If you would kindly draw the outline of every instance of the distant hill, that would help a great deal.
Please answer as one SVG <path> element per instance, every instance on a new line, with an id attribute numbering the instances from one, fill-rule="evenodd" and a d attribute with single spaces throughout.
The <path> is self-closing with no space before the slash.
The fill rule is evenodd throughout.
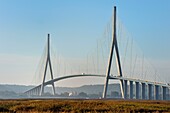
<path id="1" fill-rule="evenodd" d="M 80 93 L 80 92 L 84 92 L 88 94 L 98 94 L 103 92 L 103 85 L 85 85 L 83 86 L 74 88 L 64 87 L 58 87 L 56 88 L 56 92 L 59 94 L 65 92 L 73 92 L 74 91 Z M 108 90 L 108 94 L 109 94 L 113 91 L 121 92 L 120 91 L 120 85 L 118 84 L 111 84 L 110 86 L 109 84 Z"/>
<path id="2" fill-rule="evenodd" d="M 0 84 L 0 89 L 1 93 L 3 91 L 12 91 L 16 93 L 22 93 L 34 87 L 34 86 L 18 85 L 12 85 L 4 84 Z"/>
<path id="3" fill-rule="evenodd" d="M 23 96 L 23 93 L 28 90 L 36 86 L 17 85 L 12 85 L 4 84 L 0 84 L 0 98 L 20 98 L 20 96 Z M 56 87 L 56 93 L 59 95 L 66 92 L 69 93 L 76 92 L 78 94 L 82 92 L 83 92 L 90 95 L 93 94 L 101 95 L 103 91 L 103 85 L 99 84 L 101 85 L 84 85 L 80 87 Z M 110 95 L 114 92 L 118 92 L 120 95 L 120 85 L 118 84 L 110 84 L 108 87 L 108 92 L 106 92 Z M 51 93 L 52 89 L 51 87 L 45 87 L 45 93 Z"/>
<path id="4" fill-rule="evenodd" d="M 56 92 L 59 94 L 65 92 L 74 92 L 72 91 L 80 92 L 84 92 L 89 94 L 93 94 L 98 93 L 103 91 L 103 85 L 84 85 L 80 87 L 56 87 Z M 1 93 L 3 91 L 12 91 L 16 93 L 22 93 L 36 86 L 17 85 L 12 85 L 4 84 L 0 84 L 0 89 Z M 113 84 L 109 85 L 108 89 L 108 93 L 111 93 L 111 91 L 115 91 L 120 92 L 120 88 L 119 84 Z M 51 87 L 45 87 L 45 91 L 47 92 L 51 92 Z"/>

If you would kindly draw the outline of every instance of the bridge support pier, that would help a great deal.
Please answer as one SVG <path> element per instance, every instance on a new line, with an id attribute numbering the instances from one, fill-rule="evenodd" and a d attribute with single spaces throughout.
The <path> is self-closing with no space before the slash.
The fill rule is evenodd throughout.
<path id="1" fill-rule="evenodd" d="M 159 100 L 159 86 L 157 85 L 155 85 L 155 93 L 154 91 L 155 95 L 154 93 L 155 97 L 155 100 Z"/>
<path id="2" fill-rule="evenodd" d="M 124 98 L 127 99 L 127 80 L 124 80 Z"/>
<path id="3" fill-rule="evenodd" d="M 40 89 L 41 88 L 37 88 L 36 95 L 39 95 Z"/>
<path id="4" fill-rule="evenodd" d="M 166 97 L 166 93 L 167 87 L 165 87 L 163 86 L 162 88 L 163 92 L 162 90 L 163 94 L 162 97 L 163 95 L 163 100 L 164 100 L 168 99 Z"/>
<path id="5" fill-rule="evenodd" d="M 37 88 L 36 95 L 39 95 L 39 90 Z"/>
<path id="6" fill-rule="evenodd" d="M 153 90 L 152 92 L 153 88 L 152 90 L 153 85 L 152 84 L 148 84 L 148 99 L 151 100 L 152 100 L 152 96 Z"/>
<path id="7" fill-rule="evenodd" d="M 33 93 L 33 95 L 36 95 L 37 89 L 35 89 Z"/>
<path id="8" fill-rule="evenodd" d="M 139 99 L 139 82 L 135 82 L 136 86 L 136 95 L 135 93 L 136 99 Z"/>
<path id="9" fill-rule="evenodd" d="M 146 94 L 146 84 L 144 83 L 142 83 L 142 99 L 146 99 L 145 92 Z"/>
<path id="10" fill-rule="evenodd" d="M 38 96 L 41 90 L 41 87 L 39 87 L 38 90 Z"/>
<path id="11" fill-rule="evenodd" d="M 168 94 L 167 98 L 169 99 L 166 100 L 170 100 L 170 88 L 168 86 L 167 91 L 167 96 Z"/>
<path id="12" fill-rule="evenodd" d="M 34 90 L 33 95 L 36 95 L 36 90 Z"/>
<path id="13" fill-rule="evenodd" d="M 33 91 L 31 91 L 30 94 L 33 95 Z"/>
<path id="14" fill-rule="evenodd" d="M 130 99 L 133 99 L 133 81 L 129 81 L 130 83 Z"/>
<path id="15" fill-rule="evenodd" d="M 35 91 L 34 89 L 32 92 L 32 95 L 34 95 Z"/>

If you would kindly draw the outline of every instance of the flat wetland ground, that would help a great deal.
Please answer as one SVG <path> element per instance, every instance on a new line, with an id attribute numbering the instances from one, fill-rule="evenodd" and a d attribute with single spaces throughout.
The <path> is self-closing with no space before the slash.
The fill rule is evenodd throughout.
<path id="1" fill-rule="evenodd" d="M 105 100 L 101 99 L 102 100 L 96 99 L 92 100 L 80 99 L 8 99 L 6 100 L 0 100 L 0 112 L 8 112 L 12 113 L 16 112 L 21 113 L 21 112 L 34 113 L 43 113 L 41 112 L 48 113 L 54 113 L 58 112 L 67 113 L 83 113 L 81 112 L 94 113 L 98 112 L 107 113 L 143 113 L 147 112 L 148 113 L 170 113 L 170 101 L 157 101 L 129 100 L 115 100 L 109 99 Z"/>

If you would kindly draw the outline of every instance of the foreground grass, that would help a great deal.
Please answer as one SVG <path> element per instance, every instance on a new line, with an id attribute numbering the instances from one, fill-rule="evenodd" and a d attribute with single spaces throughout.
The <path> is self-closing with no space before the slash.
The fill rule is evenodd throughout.
<path id="1" fill-rule="evenodd" d="M 33 113 L 44 112 L 50 113 L 57 112 L 70 112 L 74 113 L 74 112 L 78 113 L 85 112 L 92 112 L 96 113 L 97 112 L 124 113 L 133 113 L 140 112 L 138 113 L 144 112 L 157 113 L 162 112 L 166 113 L 170 113 L 170 101 L 136 101 L 112 100 L 66 100 L 60 99 L 62 100 L 57 99 L 51 100 L 27 100 L 20 99 L 18 100 L 0 100 L 0 112 L 35 112 Z"/>

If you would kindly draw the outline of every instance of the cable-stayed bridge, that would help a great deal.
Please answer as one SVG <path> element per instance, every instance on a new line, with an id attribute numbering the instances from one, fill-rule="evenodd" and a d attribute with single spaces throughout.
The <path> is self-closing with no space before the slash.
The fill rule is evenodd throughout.
<path id="1" fill-rule="evenodd" d="M 113 17 L 110 24 L 108 24 L 104 34 L 104 38 L 97 42 L 97 46 L 95 52 L 91 55 L 87 55 L 86 60 L 79 60 L 79 64 L 77 65 L 74 60 L 64 62 L 60 56 L 56 62 L 57 66 L 57 74 L 61 76 L 54 78 L 54 72 L 56 68 L 54 69 L 52 65 L 52 61 L 53 56 L 51 56 L 50 49 L 50 33 L 48 36 L 47 46 L 45 50 L 44 54 L 42 58 L 42 68 L 40 69 L 41 73 L 40 76 L 44 76 L 41 84 L 25 92 L 26 94 L 31 95 L 37 95 L 42 96 L 44 93 L 44 87 L 48 85 L 52 85 L 53 94 L 55 95 L 56 91 L 55 90 L 55 83 L 59 81 L 71 78 L 82 77 L 97 77 L 104 78 L 103 85 L 104 83 L 103 94 L 103 98 L 107 98 L 108 85 L 111 80 L 116 80 L 120 82 L 120 87 L 122 98 L 127 99 L 145 99 L 154 100 L 152 99 L 159 100 L 168 100 L 169 98 L 170 85 L 164 81 L 161 80 L 158 75 L 156 70 L 152 67 L 144 57 L 143 53 L 141 53 L 139 49 L 133 50 L 136 46 L 134 40 L 130 37 L 128 33 L 124 31 L 124 29 L 121 24 L 117 18 L 116 13 L 116 7 L 114 7 L 114 12 Z M 48 68 L 49 67 L 50 76 L 50 80 L 46 81 Z M 111 42 L 111 47 L 110 45 Z"/>

